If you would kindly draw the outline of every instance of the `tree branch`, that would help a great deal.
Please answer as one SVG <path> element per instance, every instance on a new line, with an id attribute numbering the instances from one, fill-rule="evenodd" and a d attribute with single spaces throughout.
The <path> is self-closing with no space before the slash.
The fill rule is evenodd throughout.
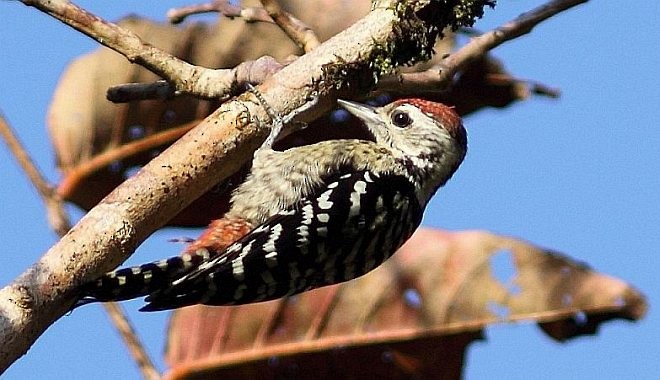
<path id="1" fill-rule="evenodd" d="M 223 96 L 236 95 L 241 92 L 245 88 L 247 84 L 261 84 L 274 73 L 286 65 L 278 63 L 274 58 L 267 56 L 263 56 L 256 60 L 243 62 L 230 69 L 213 70 L 218 72 L 223 71 L 223 79 L 213 91 L 224 94 Z M 135 83 L 118 85 L 110 88 L 107 92 L 107 100 L 117 103 L 122 103 L 136 100 L 153 99 L 165 99 L 182 94 L 175 86 L 165 81 L 159 81 L 152 83 Z M 189 93 L 192 95 L 199 95 L 194 93 Z"/>
<path id="2" fill-rule="evenodd" d="M 5 140 L 11 151 L 42 198 L 47 208 L 49 222 L 52 228 L 60 237 L 64 236 L 71 227 L 68 214 L 64 208 L 64 202 L 51 184 L 45 179 L 32 160 L 27 152 L 13 132 L 0 112 L 0 134 Z M 131 327 L 127 317 L 116 303 L 105 303 L 104 305 L 115 327 L 120 333 L 130 352 L 146 379 L 158 379 L 160 376 L 148 356 L 137 336 Z"/>
<path id="3" fill-rule="evenodd" d="M 142 344 L 137 337 L 137 335 L 121 307 L 115 302 L 102 303 L 104 308 L 110 317 L 113 324 L 122 337 L 131 355 L 135 361 L 145 380 L 156 380 L 161 379 L 160 373 L 156 370 L 155 366 L 146 352 Z"/>
<path id="4" fill-rule="evenodd" d="M 242 18 L 246 22 L 263 22 L 274 23 L 273 19 L 269 16 L 265 9 L 258 7 L 253 7 L 245 8 L 230 4 L 228 0 L 215 0 L 207 3 L 192 5 L 180 8 L 171 9 L 167 12 L 167 16 L 170 22 L 174 24 L 180 23 L 187 17 L 195 14 L 216 12 L 231 19 L 238 17 Z"/>
<path id="5" fill-rule="evenodd" d="M 66 233 L 70 228 L 70 222 L 67 214 L 64 208 L 64 204 L 63 200 L 52 185 L 43 177 L 30 157 L 5 119 L 0 111 L 0 135 L 2 136 L 15 158 L 34 186 L 44 202 L 47 212 L 47 218 L 50 226 L 60 236 Z"/>
<path id="6" fill-rule="evenodd" d="M 317 47 L 320 43 L 318 38 L 311 28 L 298 19 L 282 9 L 276 0 L 261 0 L 262 5 L 269 15 L 274 21 L 287 35 L 292 40 L 306 52 L 310 51 Z"/>
<path id="7" fill-rule="evenodd" d="M 445 91 L 452 83 L 455 75 L 471 63 L 486 55 L 489 51 L 506 42 L 531 32 L 535 26 L 557 14 L 589 0 L 553 0 L 533 10 L 523 14 L 496 29 L 474 38 L 467 44 L 441 61 L 441 63 L 421 72 L 401 73 L 382 78 L 378 83 L 377 90 L 384 91 L 415 92 L 426 91 Z"/>

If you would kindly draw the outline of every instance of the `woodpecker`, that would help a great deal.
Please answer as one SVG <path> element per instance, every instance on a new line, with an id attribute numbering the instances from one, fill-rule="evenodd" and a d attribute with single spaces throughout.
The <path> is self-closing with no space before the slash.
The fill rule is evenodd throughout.
<path id="1" fill-rule="evenodd" d="M 467 137 L 460 118 L 450 106 L 421 99 L 400 99 L 379 108 L 343 100 L 338 104 L 360 120 L 372 136 L 371 140 L 344 139 L 326 141 L 279 151 L 273 149 L 272 145 L 281 128 L 273 127 L 269 138 L 255 153 L 251 171 L 246 180 L 233 192 L 230 210 L 214 230 L 230 229 L 230 237 L 217 244 L 205 244 L 214 233 L 208 232 L 179 256 L 135 267 L 115 270 L 82 287 L 79 305 L 94 302 L 116 301 L 146 296 L 143 311 L 167 310 L 196 304 L 215 305 L 236 305 L 270 300 L 353 279 L 368 273 L 390 257 L 412 234 L 421 222 L 423 212 L 431 196 L 452 177 L 466 155 Z"/>

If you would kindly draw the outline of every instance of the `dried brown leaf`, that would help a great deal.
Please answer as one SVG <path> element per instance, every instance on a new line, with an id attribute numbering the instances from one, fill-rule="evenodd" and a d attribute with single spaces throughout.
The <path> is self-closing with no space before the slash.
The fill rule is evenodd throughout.
<path id="1" fill-rule="evenodd" d="M 470 342 L 481 337 L 481 330 L 488 324 L 524 320 L 536 320 L 552 338 L 562 340 L 595 332 L 601 323 L 611 319 L 638 320 L 645 314 L 646 304 L 643 296 L 629 285 L 615 278 L 594 272 L 585 266 L 557 253 L 541 249 L 521 241 L 484 232 L 447 232 L 421 228 L 393 258 L 376 270 L 358 280 L 305 293 L 289 299 L 236 307 L 191 307 L 174 312 L 170 326 L 167 354 L 171 378 L 275 378 L 286 377 L 309 378 L 360 378 L 367 375 L 383 378 L 407 378 L 413 375 L 436 378 L 459 378 L 465 349 Z M 511 276 L 499 276 L 503 266 Z"/>

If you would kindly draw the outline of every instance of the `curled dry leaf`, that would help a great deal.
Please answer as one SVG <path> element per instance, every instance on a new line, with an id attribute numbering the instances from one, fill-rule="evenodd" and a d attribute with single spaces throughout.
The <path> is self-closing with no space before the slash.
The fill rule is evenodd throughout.
<path id="1" fill-rule="evenodd" d="M 63 176 L 58 188 L 59 196 L 88 210 L 129 176 L 199 122 L 217 107 L 218 103 L 183 96 L 170 99 L 137 101 L 115 105 L 105 99 L 108 88 L 125 83 L 152 83 L 160 78 L 107 49 L 103 49 L 76 59 L 61 77 L 49 110 L 48 124 L 59 168 Z M 264 57 L 253 64 L 242 65 L 243 69 L 255 72 L 255 76 L 245 75 L 257 82 L 264 80 L 259 75 L 277 70 L 292 54 L 301 54 L 300 49 L 275 25 L 268 23 L 247 23 L 242 20 L 221 18 L 217 25 L 189 24 L 183 27 L 159 24 L 132 16 L 119 24 L 137 33 L 145 41 L 191 63 L 211 68 L 233 68 L 242 63 Z M 415 93 L 389 94 L 393 96 L 424 96 L 454 104 L 460 112 L 466 113 L 488 106 L 505 106 L 528 95 L 522 84 L 509 76 L 499 65 L 473 65 L 463 80 L 457 80 L 455 88 L 448 93 Z M 300 0 L 281 1 L 282 6 L 308 25 L 324 41 L 353 23 L 369 11 L 372 2 L 364 0 L 350 2 L 334 0 L 315 2 Z M 227 210 L 228 192 L 234 184 L 241 181 L 242 173 L 238 173 L 232 180 L 209 192 L 171 221 L 170 225 L 201 226 L 222 215 Z M 437 54 L 433 61 L 403 69 L 407 71 L 426 70 L 454 47 L 454 36 L 449 34 L 435 46 Z M 259 0 L 242 1 L 244 7 L 260 6 Z M 491 81 L 491 69 L 506 80 Z M 298 139 L 300 143 L 307 143 L 308 132 Z M 329 119 L 325 118 L 314 124 L 327 125 Z M 323 128 L 317 135 L 324 135 L 329 128 Z"/>
<path id="2" fill-rule="evenodd" d="M 448 232 L 421 228 L 388 262 L 364 277 L 341 285 L 322 288 L 285 300 L 233 307 L 190 307 L 176 311 L 171 319 L 166 356 L 171 368 L 168 377 L 179 379 L 206 378 L 329 378 L 408 378 L 415 376 L 434 378 L 460 378 L 465 347 L 472 341 L 481 338 L 481 331 L 487 324 L 534 319 L 553 338 L 561 341 L 575 336 L 594 333 L 602 322 L 612 319 L 636 320 L 642 318 L 647 308 L 644 297 L 629 285 L 615 278 L 597 273 L 565 256 L 535 247 L 525 242 L 484 232 Z"/>

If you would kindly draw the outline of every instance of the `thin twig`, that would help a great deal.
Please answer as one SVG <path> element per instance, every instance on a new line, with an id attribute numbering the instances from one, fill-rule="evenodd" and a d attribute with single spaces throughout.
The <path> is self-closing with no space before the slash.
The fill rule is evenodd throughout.
<path id="1" fill-rule="evenodd" d="M 52 229 L 60 236 L 66 233 L 71 227 L 70 221 L 64 208 L 64 204 L 61 197 L 57 193 L 52 185 L 43 177 L 12 129 L 0 111 L 0 133 L 19 164 L 43 200 L 47 210 L 47 219 Z"/>
<path id="2" fill-rule="evenodd" d="M 166 81 L 161 80 L 151 83 L 131 83 L 114 86 L 107 89 L 106 96 L 107 100 L 117 103 L 124 103 L 139 100 L 166 100 L 170 99 L 176 95 L 174 88 Z"/>
<path id="3" fill-rule="evenodd" d="M 238 17 L 242 18 L 246 22 L 265 22 L 272 23 L 274 22 L 265 9 L 258 7 L 243 8 L 239 6 L 233 5 L 227 0 L 214 0 L 214 1 L 206 3 L 192 5 L 180 8 L 175 8 L 171 9 L 167 12 L 167 16 L 170 22 L 174 24 L 180 23 L 187 17 L 196 14 L 215 12 L 219 13 L 231 19 Z"/>
<path id="4" fill-rule="evenodd" d="M 551 87 L 537 81 L 513 77 L 507 74 L 499 73 L 489 73 L 486 78 L 490 84 L 503 85 L 511 85 L 517 83 L 524 83 L 530 92 L 539 95 L 555 99 L 560 97 L 561 93 L 559 89 Z"/>
<path id="5" fill-rule="evenodd" d="M 260 0 L 264 8 L 279 27 L 298 45 L 306 52 L 308 52 L 320 45 L 320 41 L 312 29 L 303 22 L 281 8 L 277 1 L 278 0 Z"/>
<path id="6" fill-rule="evenodd" d="M 479 59 L 496 47 L 506 42 L 531 32 L 536 25 L 563 11 L 588 1 L 589 0 L 553 0 L 533 10 L 522 14 L 505 24 L 493 30 L 475 38 L 454 53 L 445 58 L 438 64 L 423 72 L 402 73 L 382 78 L 378 84 L 378 90 L 385 91 L 391 90 L 402 91 L 444 91 L 451 85 L 456 74 L 471 63 Z"/>
<path id="7" fill-rule="evenodd" d="M 110 317 L 112 322 L 122 337 L 124 341 L 142 374 L 144 379 L 151 380 L 156 380 L 162 378 L 144 349 L 144 348 L 130 322 L 121 308 L 117 303 L 112 302 L 102 304 Z"/>
<path id="8" fill-rule="evenodd" d="M 273 57 L 267 56 L 263 56 L 255 60 L 245 61 L 230 69 L 224 69 L 228 82 L 226 83 L 228 87 L 225 92 L 228 95 L 236 95 L 243 91 L 247 84 L 257 85 L 262 83 L 276 72 L 286 66 L 289 62 L 282 64 L 276 61 Z M 193 95 L 198 95 L 175 90 L 177 88 L 166 81 L 158 81 L 151 83 L 133 83 L 117 85 L 108 89 L 106 98 L 110 101 L 117 103 L 123 103 L 137 100 L 170 98 L 184 94 Z"/>

